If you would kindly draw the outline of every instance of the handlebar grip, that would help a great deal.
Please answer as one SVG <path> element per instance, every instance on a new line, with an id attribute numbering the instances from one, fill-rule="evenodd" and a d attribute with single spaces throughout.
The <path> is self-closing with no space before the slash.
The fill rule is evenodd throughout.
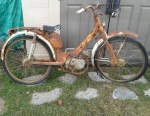
<path id="1" fill-rule="evenodd" d="M 79 14 L 85 11 L 85 10 L 86 9 L 82 8 L 75 13 Z"/>

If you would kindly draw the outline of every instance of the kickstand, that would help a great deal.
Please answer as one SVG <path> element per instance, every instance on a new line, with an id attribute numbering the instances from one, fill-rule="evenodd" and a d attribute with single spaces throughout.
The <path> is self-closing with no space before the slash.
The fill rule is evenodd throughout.
<path id="1" fill-rule="evenodd" d="M 99 76 L 103 79 L 104 79 L 103 75 L 97 70 L 99 69 L 94 70 L 96 71 L 98 76 Z"/>

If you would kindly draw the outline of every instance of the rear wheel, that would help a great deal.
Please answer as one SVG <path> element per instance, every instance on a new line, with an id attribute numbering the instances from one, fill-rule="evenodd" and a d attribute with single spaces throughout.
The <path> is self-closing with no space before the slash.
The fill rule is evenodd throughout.
<path id="1" fill-rule="evenodd" d="M 109 38 L 109 43 L 113 46 L 115 54 L 118 60 L 118 62 L 117 66 L 112 66 L 110 63 L 110 58 L 105 46 L 100 46 L 97 50 L 95 57 L 95 64 L 100 73 L 105 77 L 113 81 L 124 82 L 126 82 L 138 79 L 144 74 L 147 68 L 148 62 L 148 58 L 147 53 L 145 49 L 142 44 L 137 41 L 134 40 L 134 39 L 122 37 L 115 37 L 110 39 Z"/>
<path id="2" fill-rule="evenodd" d="M 52 68 L 51 66 L 45 65 L 36 65 L 30 64 L 30 61 L 34 61 L 38 60 L 40 61 L 42 60 L 51 61 L 53 60 L 51 51 L 50 49 L 44 42 L 37 38 L 35 44 L 35 48 L 32 55 L 30 60 L 28 60 L 28 56 L 31 46 L 33 39 L 33 37 L 29 36 L 21 36 L 23 37 L 19 37 L 13 41 L 8 45 L 6 51 L 5 49 L 5 54 L 4 58 L 3 63 L 4 68 L 8 75 L 15 81 L 19 83 L 31 85 L 33 84 L 37 84 L 45 80 L 50 75 Z"/>

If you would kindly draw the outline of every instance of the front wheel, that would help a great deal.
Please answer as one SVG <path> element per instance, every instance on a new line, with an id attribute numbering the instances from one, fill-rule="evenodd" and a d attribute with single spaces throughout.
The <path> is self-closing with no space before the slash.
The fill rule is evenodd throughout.
<path id="1" fill-rule="evenodd" d="M 33 40 L 33 37 L 29 36 L 23 36 L 17 38 L 10 43 L 9 44 L 6 49 L 5 52 L 3 63 L 4 68 L 7 73 L 14 81 L 18 83 L 31 85 L 40 83 L 41 82 L 45 80 L 50 75 L 52 68 L 51 66 L 46 65 L 39 65 L 31 64 L 30 61 L 44 61 L 44 60 L 48 61 L 52 61 L 53 59 L 52 54 L 50 49 L 44 42 L 37 38 L 36 37 L 35 45 L 32 56 L 31 56 L 30 60 L 28 60 L 28 56 L 30 51 Z"/>
<path id="2" fill-rule="evenodd" d="M 137 41 L 134 40 L 134 39 L 122 37 L 116 37 L 109 39 L 109 43 L 113 46 L 115 54 L 118 60 L 118 62 L 117 66 L 112 66 L 110 63 L 110 58 L 105 46 L 99 46 L 99 48 L 97 50 L 95 57 L 95 64 L 99 72 L 105 77 L 113 81 L 124 82 L 126 82 L 138 79 L 144 74 L 147 68 L 148 62 L 148 58 L 147 53 L 145 49 L 142 44 Z"/>

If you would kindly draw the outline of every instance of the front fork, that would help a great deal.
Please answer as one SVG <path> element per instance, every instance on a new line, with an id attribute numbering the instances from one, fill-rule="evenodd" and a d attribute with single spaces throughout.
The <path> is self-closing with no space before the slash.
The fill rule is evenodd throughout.
<path id="1" fill-rule="evenodd" d="M 110 62 L 112 66 L 117 66 L 118 62 L 117 58 L 114 51 L 113 47 L 107 40 L 106 45 L 106 49 L 108 52 L 110 56 Z"/>
<path id="2" fill-rule="evenodd" d="M 36 33 L 33 38 L 33 39 L 30 50 L 29 51 L 28 59 L 29 61 L 34 53 L 36 45 L 36 36 L 37 38 Z"/>
<path id="3" fill-rule="evenodd" d="M 118 62 L 117 58 L 114 51 L 113 47 L 110 43 L 110 49 L 109 47 L 110 51 L 111 60 L 110 61 L 112 66 L 117 66 Z"/>
<path id="4" fill-rule="evenodd" d="M 113 46 L 107 41 L 106 44 L 107 44 L 106 47 L 107 51 L 109 52 L 111 65 L 114 66 L 118 66 L 120 62 L 119 61 L 117 57 L 124 45 L 127 38 L 125 35 L 125 39 L 120 45 L 118 51 L 116 54 L 115 56 L 115 54 Z"/>

